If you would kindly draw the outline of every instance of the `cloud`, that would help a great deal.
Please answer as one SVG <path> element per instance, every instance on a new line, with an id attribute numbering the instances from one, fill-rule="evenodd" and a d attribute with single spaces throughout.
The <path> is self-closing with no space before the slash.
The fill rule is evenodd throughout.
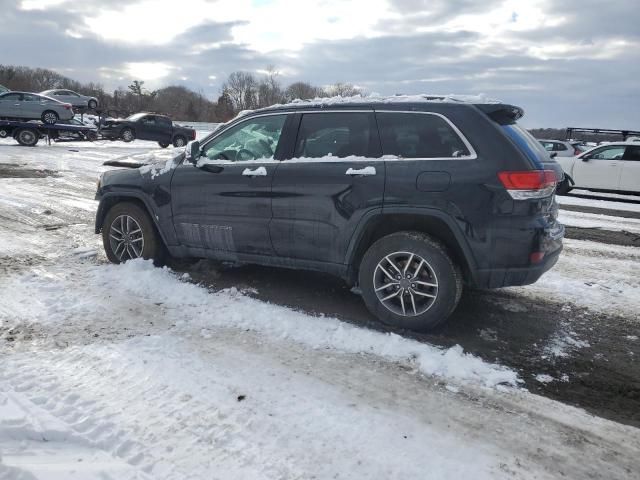
<path id="1" fill-rule="evenodd" d="M 526 2 L 511 0 L 384 0 L 347 2 L 335 0 L 306 2 L 304 8 L 282 0 L 255 3 L 250 0 L 184 0 L 180 4 L 181 18 L 176 18 L 175 1 L 169 6 L 153 1 L 158 14 L 150 10 L 148 0 L 128 2 L 128 7 L 116 11 L 104 1 L 27 0 L 21 3 L 0 0 L 0 43 L 12 46 L 3 50 L 2 63 L 51 68 L 83 81 L 100 81 L 110 88 L 127 84 L 135 78 L 144 80 L 150 89 L 177 82 L 216 98 L 227 75 L 235 69 L 256 72 L 274 64 L 281 72 L 283 83 L 306 80 L 321 86 L 343 80 L 383 94 L 431 92 L 438 93 L 484 93 L 525 107 L 525 126 L 565 126 L 569 124 L 637 128 L 637 112 L 640 105 L 640 91 L 637 80 L 640 69 L 640 13 L 635 0 L 611 0 L 604 8 L 599 0 L 533 0 Z"/>

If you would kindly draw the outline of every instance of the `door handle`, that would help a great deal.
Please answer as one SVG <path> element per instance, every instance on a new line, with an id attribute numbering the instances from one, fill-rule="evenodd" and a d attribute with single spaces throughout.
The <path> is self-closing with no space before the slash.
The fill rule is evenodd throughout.
<path id="1" fill-rule="evenodd" d="M 267 176 L 267 171 L 265 167 L 261 166 L 253 170 L 249 168 L 245 168 L 242 173 L 243 176 L 248 176 L 252 177 L 259 176 Z"/>
<path id="2" fill-rule="evenodd" d="M 355 176 L 372 176 L 377 174 L 375 167 L 371 166 L 367 166 L 365 167 L 360 169 L 348 168 L 346 172 L 345 173 L 346 175 Z"/>

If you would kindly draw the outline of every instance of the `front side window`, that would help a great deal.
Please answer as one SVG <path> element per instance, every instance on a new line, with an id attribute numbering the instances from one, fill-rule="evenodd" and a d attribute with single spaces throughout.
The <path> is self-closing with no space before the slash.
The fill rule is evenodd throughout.
<path id="1" fill-rule="evenodd" d="M 460 137 L 447 121 L 437 115 L 416 113 L 377 112 L 376 116 L 380 133 L 383 154 L 396 156 L 404 158 L 446 158 L 471 156 L 470 152 Z"/>
<path id="2" fill-rule="evenodd" d="M 244 121 L 230 128 L 203 147 L 203 155 L 210 160 L 243 161 L 265 159 L 273 159 L 286 118 L 286 114 L 264 116 Z"/>
<path id="3" fill-rule="evenodd" d="M 380 157 L 380 149 L 375 127 L 375 120 L 372 113 L 362 112 L 338 112 L 336 113 L 309 113 L 303 115 L 299 129 L 294 156 L 298 158 L 343 158 L 351 156 L 375 158 Z"/>
<path id="4" fill-rule="evenodd" d="M 21 99 L 22 94 L 14 93 L 9 93 L 11 94 L 2 95 L 4 96 L 0 97 L 0 101 L 20 101 Z"/>
<path id="5" fill-rule="evenodd" d="M 552 142 L 540 142 L 545 149 L 547 151 L 552 152 L 554 149 L 554 143 Z"/>
<path id="6" fill-rule="evenodd" d="M 142 118 L 141 118 L 140 122 L 143 124 L 148 125 L 154 125 L 155 123 L 155 117 L 151 116 L 147 116 Z"/>
<path id="7" fill-rule="evenodd" d="M 605 160 L 615 160 L 622 159 L 625 150 L 625 146 L 612 146 L 610 147 L 605 147 L 601 149 L 595 151 L 588 155 L 588 159 Z"/>

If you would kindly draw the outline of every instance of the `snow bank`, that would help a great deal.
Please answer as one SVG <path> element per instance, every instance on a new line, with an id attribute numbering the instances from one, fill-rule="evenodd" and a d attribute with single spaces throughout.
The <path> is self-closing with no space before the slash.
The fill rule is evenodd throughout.
<path id="1" fill-rule="evenodd" d="M 0 320 L 3 312 L 23 312 L 26 317 L 40 323 L 64 322 L 69 318 L 80 318 L 96 314 L 103 308 L 112 310 L 118 299 L 136 298 L 148 305 L 159 305 L 176 313 L 176 327 L 196 331 L 214 328 L 235 328 L 255 331 L 274 339 L 288 339 L 316 349 L 331 349 L 350 354 L 370 354 L 409 366 L 427 375 L 442 377 L 452 381 L 466 382 L 491 387 L 502 385 L 517 386 L 519 382 L 517 373 L 505 367 L 487 363 L 475 356 L 465 353 L 459 345 L 445 350 L 391 333 L 383 333 L 348 324 L 334 318 L 316 317 L 247 297 L 233 288 L 213 294 L 203 287 L 182 281 L 170 270 L 154 268 L 150 261 L 137 260 L 121 265 L 85 265 L 86 271 L 81 280 L 77 274 L 63 281 L 58 277 L 36 271 L 8 283 L 5 289 L 7 301 L 0 311 Z M 39 298 L 26 307 L 28 292 L 39 291 Z"/>

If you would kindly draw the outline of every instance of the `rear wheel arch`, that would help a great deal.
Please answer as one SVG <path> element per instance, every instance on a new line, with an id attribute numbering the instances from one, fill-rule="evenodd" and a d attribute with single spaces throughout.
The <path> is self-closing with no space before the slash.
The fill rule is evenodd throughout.
<path id="1" fill-rule="evenodd" d="M 441 244 L 454 261 L 460 268 L 465 281 L 471 281 L 475 263 L 468 247 L 460 237 L 454 233 L 454 228 L 440 215 L 432 213 L 387 213 L 377 215 L 367 221 L 354 236 L 347 255 L 347 262 L 350 268 L 347 280 L 351 283 L 355 283 L 362 258 L 370 246 L 380 239 L 390 234 L 409 231 L 424 233 Z"/>

